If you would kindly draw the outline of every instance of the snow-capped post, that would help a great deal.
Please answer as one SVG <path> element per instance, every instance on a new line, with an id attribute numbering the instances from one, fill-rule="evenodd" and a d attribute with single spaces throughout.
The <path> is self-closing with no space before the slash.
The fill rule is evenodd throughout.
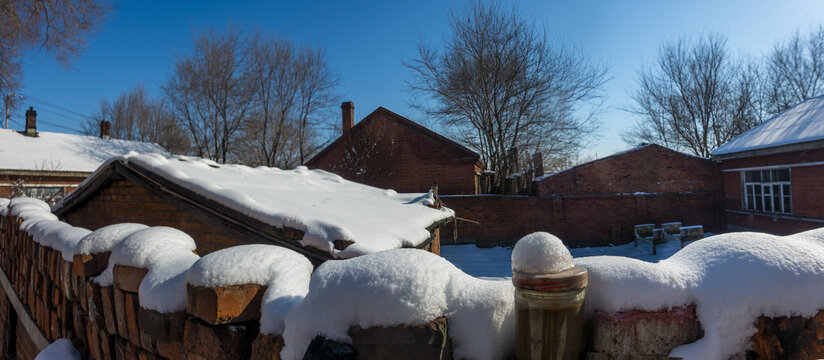
<path id="1" fill-rule="evenodd" d="M 587 269 L 573 264 L 571 254 L 560 239 L 546 232 L 538 232 L 526 236 L 517 242 L 512 254 L 512 281 L 515 287 L 515 318 L 516 358 L 520 360 L 529 359 L 577 359 L 583 351 L 585 318 L 584 301 L 587 282 Z"/>

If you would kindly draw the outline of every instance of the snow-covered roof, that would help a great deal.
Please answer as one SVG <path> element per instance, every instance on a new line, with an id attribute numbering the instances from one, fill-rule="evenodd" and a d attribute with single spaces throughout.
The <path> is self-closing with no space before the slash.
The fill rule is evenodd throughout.
<path id="1" fill-rule="evenodd" d="M 252 168 L 244 165 L 220 164 L 201 158 L 160 154 L 141 155 L 132 153 L 113 158 L 80 185 L 79 189 L 61 200 L 54 209 L 59 213 L 76 202 L 75 198 L 88 195 L 90 184 L 96 182 L 98 177 L 105 177 L 109 166 L 119 164 L 143 176 L 151 176 L 167 183 L 194 193 L 201 198 L 194 200 L 214 202 L 226 211 L 278 228 L 292 228 L 304 232 L 303 238 L 295 243 L 299 247 L 312 247 L 339 259 L 395 248 L 423 246 L 431 237 L 431 228 L 454 217 L 454 212 L 446 208 L 435 209 L 428 206 L 434 204 L 434 195 L 425 193 L 402 194 L 349 181 L 335 174 L 320 170 L 309 170 L 305 167 L 288 170 L 265 167 Z M 352 243 L 341 250 L 334 245 L 336 240 Z M 210 211 L 224 211 L 213 207 Z"/>
<path id="2" fill-rule="evenodd" d="M 726 143 L 711 153 L 716 156 L 794 144 L 824 139 L 824 95 L 806 100 L 760 124 Z"/>
<path id="3" fill-rule="evenodd" d="M 16 130 L 0 129 L 0 170 L 51 171 L 91 173 L 109 158 L 125 154 L 131 151 L 142 153 L 166 152 L 163 148 L 156 144 L 151 143 L 113 139 L 107 140 L 97 137 L 47 132 L 38 132 L 38 136 L 34 137 L 26 136 Z"/>

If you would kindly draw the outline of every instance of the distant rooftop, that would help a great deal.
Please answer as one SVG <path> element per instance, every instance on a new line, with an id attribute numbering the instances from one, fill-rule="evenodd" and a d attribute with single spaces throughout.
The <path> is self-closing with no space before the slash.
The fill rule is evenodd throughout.
<path id="1" fill-rule="evenodd" d="M 47 132 L 39 131 L 36 137 L 26 136 L 20 132 L 8 129 L 0 129 L 0 170 L 78 172 L 92 173 L 107 160 L 112 157 L 123 155 L 132 151 L 140 153 L 167 153 L 160 145 L 151 143 L 113 139 L 107 140 L 98 137 Z"/>
<path id="2" fill-rule="evenodd" d="M 727 155 L 748 151 L 764 149 L 820 140 L 824 140 L 824 96 L 808 99 L 777 115 L 733 139 L 712 152 L 712 156 Z"/>

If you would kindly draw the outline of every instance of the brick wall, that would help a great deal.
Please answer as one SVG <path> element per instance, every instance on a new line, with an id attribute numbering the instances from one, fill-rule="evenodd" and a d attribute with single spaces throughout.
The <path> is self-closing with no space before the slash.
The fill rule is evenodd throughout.
<path id="1" fill-rule="evenodd" d="M 438 182 L 440 194 L 476 194 L 476 173 L 481 172 L 476 163 L 476 158 L 456 153 L 455 149 L 424 134 L 419 130 L 390 119 L 384 113 L 377 113 L 372 119 L 353 130 L 352 136 L 358 136 L 357 132 L 372 132 L 371 136 L 381 139 L 383 145 L 378 152 L 371 149 L 360 149 L 373 154 L 376 158 L 367 162 L 367 172 L 373 175 L 360 175 L 351 169 L 342 166 L 342 159 L 347 158 L 345 141 L 340 140 L 333 143 L 327 151 L 312 162 L 311 167 L 337 173 L 350 180 L 382 188 L 393 189 L 399 192 L 425 192 L 429 190 L 433 182 Z"/>
<path id="2" fill-rule="evenodd" d="M 463 240 L 475 240 L 479 246 L 511 246 L 524 235 L 537 231 L 546 231 L 554 234 L 571 246 L 600 246 L 625 243 L 634 240 L 633 226 L 637 224 L 679 221 L 684 225 L 703 225 L 706 232 L 718 232 L 725 229 L 721 192 L 676 193 L 641 195 L 571 195 L 547 197 L 512 196 L 441 196 L 445 205 L 457 212 L 455 216 L 479 222 L 479 225 L 458 220 L 458 237 Z M 452 240 L 453 229 L 451 223 L 442 230 L 442 244 L 449 244 Z"/>
<path id="3" fill-rule="evenodd" d="M 21 219 L 0 215 L 0 269 L 10 280 L 15 296 L 22 302 L 26 319 L 30 319 L 48 343 L 63 337 L 69 339 L 85 359 L 127 359 L 132 360 L 189 359 L 277 359 L 284 344 L 281 336 L 259 334 L 260 301 L 266 287 L 252 284 L 203 287 L 189 286 L 186 293 L 187 307 L 185 311 L 164 314 L 141 307 L 138 292 L 147 270 L 119 265 L 114 266 L 114 280 L 112 286 L 101 286 L 91 279 L 106 267 L 109 258 L 108 253 L 75 256 L 73 261 L 65 261 L 60 252 L 36 243 L 28 233 L 18 230 Z M 410 359 L 434 359 L 445 351 L 451 354 L 445 318 L 441 317 L 426 325 L 362 328 L 354 326 L 349 332 L 354 344 L 340 346 L 357 349 L 364 358 L 381 358 L 396 357 L 388 354 L 410 354 Z M 0 343 L 4 354 L 20 360 L 33 360 L 39 350 L 20 321 L 14 320 L 6 293 L 0 290 Z M 385 339 L 378 347 L 372 340 Z M 320 357 L 309 350 L 309 358 Z M 15 334 L 10 334 L 8 329 L 14 329 Z"/>
<path id="4" fill-rule="evenodd" d="M 194 216 L 190 212 L 169 201 L 152 193 L 146 189 L 127 180 L 118 180 L 100 188 L 85 204 L 75 208 L 65 215 L 66 222 L 73 225 L 93 230 L 112 224 L 123 223 L 140 223 L 152 226 L 170 226 L 185 232 L 195 240 L 200 254 L 206 254 L 224 248 L 245 243 L 236 235 L 221 227 L 205 222 Z"/>
<path id="5" fill-rule="evenodd" d="M 760 213 L 750 213 L 746 214 L 727 212 L 727 221 L 733 229 L 743 228 L 783 235 L 816 228 L 824 226 L 824 209 L 819 200 L 824 194 L 824 189 L 821 185 L 821 179 L 824 179 L 824 165 L 814 166 L 791 167 L 792 215 L 780 215 Z M 741 171 L 725 171 L 745 168 L 799 164 L 824 161 L 824 150 L 800 151 L 780 154 L 725 160 L 718 163 L 722 172 L 726 209 L 736 211 L 743 211 Z M 817 219 L 821 221 L 811 221 L 807 219 Z"/>
<path id="6" fill-rule="evenodd" d="M 115 270 L 113 286 L 100 286 L 91 280 L 91 274 L 76 270 L 83 264 L 63 260 L 60 252 L 35 243 L 27 233 L 17 230 L 19 219 L 1 216 L 0 224 L 0 267 L 10 280 L 14 296 L 22 302 L 25 317 L 32 320 L 47 341 L 69 338 L 85 359 L 128 359 L 132 360 L 187 359 L 276 359 L 284 343 L 281 337 L 258 334 L 258 320 L 246 317 L 240 322 L 213 324 L 190 311 L 162 314 L 141 308 L 137 291 L 143 277 L 122 276 L 120 270 Z M 613 314 L 597 312 L 589 320 L 587 339 L 587 359 L 630 358 L 663 358 L 676 346 L 696 341 L 701 332 L 694 305 L 656 311 L 630 311 Z M 312 341 L 306 358 L 321 358 L 337 351 L 362 358 L 452 359 L 447 319 L 442 317 L 424 325 L 367 328 L 351 327 L 348 332 L 353 340 L 353 345 L 338 344 L 328 341 Z M 743 351 L 747 358 L 821 358 L 824 354 L 820 335 L 824 329 L 824 310 L 811 318 L 794 317 L 758 318 L 751 349 Z M 0 340 L 5 355 L 22 360 L 33 359 L 38 350 L 20 321 L 11 316 L 7 294 L 0 291 Z M 247 309 L 237 307 L 238 303 L 249 304 L 253 302 L 223 300 L 213 313 L 249 314 Z M 237 296 L 238 291 L 228 291 L 229 286 L 222 289 L 210 288 L 212 294 L 231 293 L 227 296 Z M 201 293 L 187 291 L 187 303 L 200 302 L 191 298 Z M 146 273 L 130 267 L 127 272 Z"/>

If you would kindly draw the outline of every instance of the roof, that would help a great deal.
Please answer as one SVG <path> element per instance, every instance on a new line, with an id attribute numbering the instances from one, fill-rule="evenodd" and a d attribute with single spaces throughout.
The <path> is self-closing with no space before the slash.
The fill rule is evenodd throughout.
<path id="1" fill-rule="evenodd" d="M 550 174 L 546 174 L 536 178 L 535 181 L 541 181 L 548 178 L 596 163 L 622 156 L 644 149 L 660 149 L 664 150 L 689 158 L 708 160 L 709 159 L 697 156 L 680 152 L 657 144 L 643 143 L 627 150 L 617 152 L 607 156 L 590 161 L 562 170 Z"/>
<path id="2" fill-rule="evenodd" d="M 113 139 L 107 140 L 97 137 L 69 134 L 46 132 L 38 132 L 36 137 L 26 136 L 16 130 L 0 129 L 0 171 L 5 170 L 72 172 L 91 173 L 107 160 L 112 157 L 125 154 L 131 151 L 143 153 L 165 153 L 164 149 L 157 144 L 142 142 Z"/>
<path id="3" fill-rule="evenodd" d="M 253 168 L 243 165 L 221 164 L 201 158 L 160 154 L 141 155 L 133 153 L 111 159 L 80 185 L 78 189 L 62 199 L 55 207 L 54 212 L 60 216 L 90 196 L 114 174 L 119 173 L 139 184 L 147 184 L 155 190 L 168 192 L 171 197 L 195 204 L 223 220 L 247 226 L 252 231 L 263 231 L 268 228 L 277 228 L 275 232 L 262 235 L 283 245 L 316 258 L 349 258 L 367 253 L 402 247 L 423 247 L 432 239 L 431 230 L 455 216 L 450 209 L 436 209 L 428 207 L 436 201 L 430 193 L 402 194 L 349 181 L 329 172 L 301 167 L 292 170 L 264 167 Z M 303 233 L 302 239 L 295 240 L 282 236 L 286 227 Z"/>
<path id="4" fill-rule="evenodd" d="M 352 127 L 351 132 L 355 133 L 366 127 L 380 115 L 384 115 L 384 118 L 392 120 L 413 130 L 428 138 L 441 143 L 455 151 L 459 156 L 470 157 L 475 161 L 483 165 L 478 154 L 471 150 L 429 129 L 406 118 L 383 107 L 379 107 Z M 308 166 L 312 166 L 327 153 L 344 141 L 344 138 L 341 136 L 319 152 L 304 164 Z"/>
<path id="5" fill-rule="evenodd" d="M 755 150 L 771 148 L 820 140 L 824 140 L 824 96 L 807 99 L 747 131 L 731 140 L 712 152 L 713 157 Z"/>

